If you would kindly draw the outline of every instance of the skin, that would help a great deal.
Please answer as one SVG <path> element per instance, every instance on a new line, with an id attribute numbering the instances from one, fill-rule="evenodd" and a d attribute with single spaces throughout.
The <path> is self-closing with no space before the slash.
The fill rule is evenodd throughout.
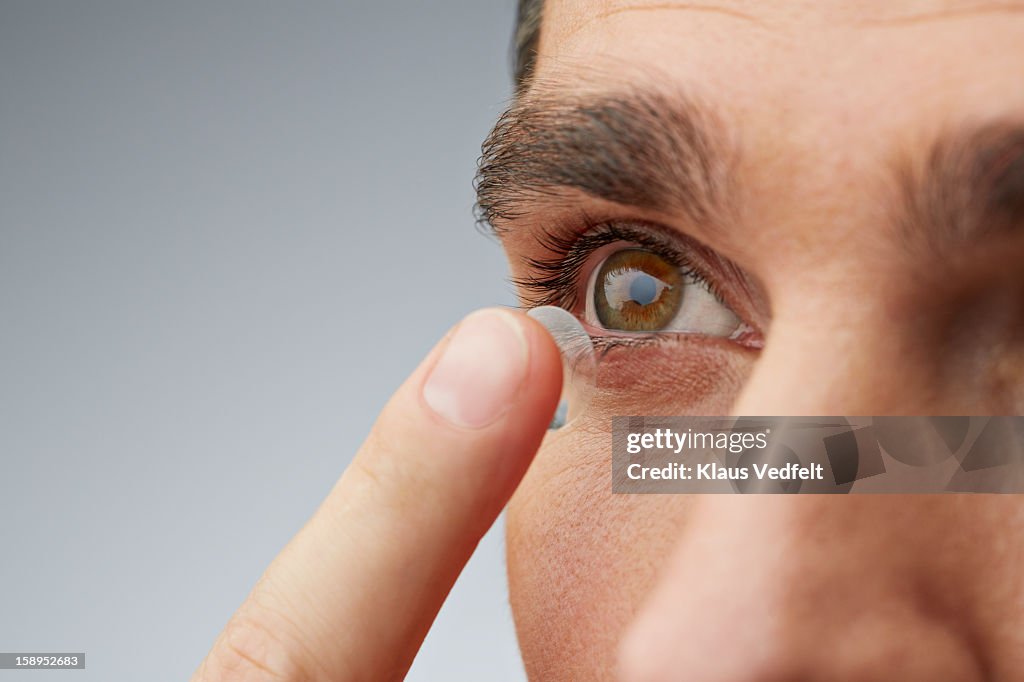
<path id="1" fill-rule="evenodd" d="M 952 130 L 1024 121 L 1024 5 L 968 2 L 662 2 L 547 0 L 535 87 L 588 96 L 655 88 L 686 93 L 714 111 L 718 130 L 734 143 L 728 220 L 702 222 L 680 207 L 621 203 L 573 189 L 525 197 L 517 215 L 497 225 L 515 278 L 530 278 L 529 259 L 543 256 L 539 228 L 582 211 L 608 219 L 646 221 L 674 230 L 735 264 L 744 277 L 719 281 L 733 310 L 764 335 L 763 349 L 690 334 L 662 347 L 613 351 L 601 365 L 598 394 L 587 414 L 559 433 L 544 434 L 560 388 L 557 351 L 543 329 L 521 314 L 500 311 L 528 353 L 504 412 L 485 424 L 467 427 L 447 418 L 423 396 L 453 336 L 445 337 L 389 402 L 359 454 L 310 522 L 273 563 L 211 650 L 192 680 L 400 680 L 463 564 L 507 500 L 509 589 L 520 643 L 530 679 L 577 680 L 1014 680 L 1024 679 L 1023 505 L 1016 496 L 612 496 L 608 479 L 608 414 L 876 415 L 883 414 L 1019 414 L 1022 410 L 1022 240 L 1011 228 L 969 235 L 934 247 L 927 220 L 908 238 L 898 219 L 895 168 L 920 166 L 934 140 Z M 459 391 L 477 405 L 499 387 L 466 381 Z"/>
<path id="2" fill-rule="evenodd" d="M 1020 383 L 1020 242 L 1014 235 L 992 239 L 1017 260 L 1002 259 L 980 239 L 958 246 L 956 255 L 901 248 L 896 229 L 878 207 L 888 206 L 892 160 L 918 158 L 942 131 L 970 124 L 1024 119 L 1024 5 L 1009 3 L 1001 9 L 967 2 L 713 2 L 705 4 L 548 0 L 536 72 L 538 80 L 583 83 L 577 91 L 619 91 L 626 80 L 635 88 L 675 86 L 712 105 L 742 147 L 734 178 L 743 198 L 729 228 L 695 223 L 679 212 L 609 206 L 584 195 L 559 200 L 627 219 L 651 218 L 680 230 L 736 263 L 758 283 L 771 309 L 751 316 L 767 331 L 765 349 L 754 354 L 694 340 L 667 359 L 635 356 L 632 361 L 680 376 L 707 376 L 699 390 L 651 389 L 647 412 L 620 408 L 617 414 L 690 413 L 769 415 L 1021 413 L 1020 391 L 1002 391 L 997 367 Z M 508 519 L 508 558 L 513 609 L 528 673 L 535 679 L 716 680 L 1015 680 L 1024 678 L 1022 586 L 1018 568 L 1024 544 L 1021 501 L 1011 496 L 693 497 L 608 495 L 606 422 L 561 437 L 544 448 L 511 503 Z M 522 261 L 536 250 L 530 228 L 556 211 L 537 198 L 534 213 L 505 229 L 505 244 L 515 276 L 529 275 Z M 969 330 L 951 346 L 941 319 L 961 318 Z M 1000 319 L 1013 319 L 998 335 L 1005 343 L 986 343 Z M 938 286 L 925 273 L 939 270 L 956 283 Z"/>

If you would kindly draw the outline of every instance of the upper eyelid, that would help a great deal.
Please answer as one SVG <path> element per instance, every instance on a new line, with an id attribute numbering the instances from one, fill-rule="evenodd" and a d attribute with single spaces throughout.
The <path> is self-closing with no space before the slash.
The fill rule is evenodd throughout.
<path id="1" fill-rule="evenodd" d="M 576 243 L 591 237 L 601 240 L 601 245 L 612 243 L 616 241 L 631 242 L 653 251 L 681 267 L 694 268 L 701 276 L 707 276 L 711 267 L 709 261 L 713 259 L 714 252 L 686 235 L 679 230 L 646 220 L 611 219 L 591 224 L 585 231 L 569 238 Z"/>
<path id="2" fill-rule="evenodd" d="M 604 245 L 609 245 L 622 242 L 625 248 L 635 248 L 639 247 L 663 258 L 682 271 L 685 276 L 694 280 L 707 288 L 723 304 L 710 275 L 706 274 L 700 266 L 696 263 L 692 253 L 688 253 L 685 248 L 680 248 L 673 244 L 663 241 L 661 237 L 647 234 L 641 231 L 630 234 L 630 239 L 617 239 L 613 241 L 609 241 Z M 592 249 L 590 253 L 591 257 L 599 249 Z M 624 234 L 620 237 L 628 236 Z"/>
<path id="3" fill-rule="evenodd" d="M 721 293 L 713 275 L 707 272 L 712 268 L 700 265 L 702 260 L 698 245 L 691 243 L 675 230 L 641 221 L 607 220 L 590 226 L 584 232 L 568 233 L 546 230 L 540 240 L 548 250 L 555 254 L 549 259 L 528 259 L 528 264 L 539 271 L 549 273 L 552 277 L 526 282 L 520 280 L 515 283 L 536 290 L 550 285 L 552 280 L 558 280 L 558 285 L 563 288 L 564 303 L 573 305 L 577 302 L 567 295 L 571 284 L 585 279 L 583 269 L 590 257 L 601 247 L 619 242 L 641 246 L 666 259 L 696 281 L 707 288 L 723 305 L 729 305 Z M 545 304 L 551 303 L 551 299 L 546 299 Z"/>

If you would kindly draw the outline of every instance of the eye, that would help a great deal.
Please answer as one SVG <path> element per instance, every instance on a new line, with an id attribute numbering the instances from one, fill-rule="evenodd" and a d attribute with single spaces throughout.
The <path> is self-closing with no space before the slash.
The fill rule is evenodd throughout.
<path id="1" fill-rule="evenodd" d="M 589 324 L 605 329 L 627 332 L 663 332 L 691 333 L 719 337 L 733 337 L 743 332 L 745 326 L 742 320 L 713 294 L 706 281 L 696 274 L 685 271 L 651 250 L 643 248 L 623 248 L 614 246 L 610 249 L 601 249 L 605 256 L 595 268 L 586 292 L 586 319 Z"/>

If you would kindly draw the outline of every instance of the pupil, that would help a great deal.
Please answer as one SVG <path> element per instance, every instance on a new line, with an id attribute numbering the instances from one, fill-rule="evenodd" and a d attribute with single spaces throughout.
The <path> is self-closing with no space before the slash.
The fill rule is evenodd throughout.
<path id="1" fill-rule="evenodd" d="M 641 306 L 645 306 L 654 302 L 657 297 L 657 283 L 655 278 L 645 273 L 637 273 L 630 284 L 629 293 L 631 299 Z"/>

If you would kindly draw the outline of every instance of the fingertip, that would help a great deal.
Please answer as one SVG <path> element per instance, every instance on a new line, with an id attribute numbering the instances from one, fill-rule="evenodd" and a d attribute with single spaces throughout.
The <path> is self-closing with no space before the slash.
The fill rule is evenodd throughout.
<path id="1" fill-rule="evenodd" d="M 494 441 L 495 445 L 491 453 L 494 458 L 494 491 L 502 499 L 507 499 L 530 466 L 543 440 L 557 408 L 562 386 L 562 365 L 560 352 L 552 336 L 543 325 L 520 311 L 501 308 L 500 313 L 513 319 L 520 328 L 528 350 L 528 362 L 524 381 L 501 422 L 495 427 Z"/>
<path id="2" fill-rule="evenodd" d="M 507 308 L 485 308 L 471 313 L 455 326 L 442 343 L 421 386 L 421 394 L 426 407 L 443 421 L 460 429 L 478 430 L 492 425 L 511 411 L 517 413 L 515 419 L 532 422 L 536 413 L 548 421 L 554 411 L 561 386 L 561 363 L 557 346 L 544 326 L 522 313 Z"/>

